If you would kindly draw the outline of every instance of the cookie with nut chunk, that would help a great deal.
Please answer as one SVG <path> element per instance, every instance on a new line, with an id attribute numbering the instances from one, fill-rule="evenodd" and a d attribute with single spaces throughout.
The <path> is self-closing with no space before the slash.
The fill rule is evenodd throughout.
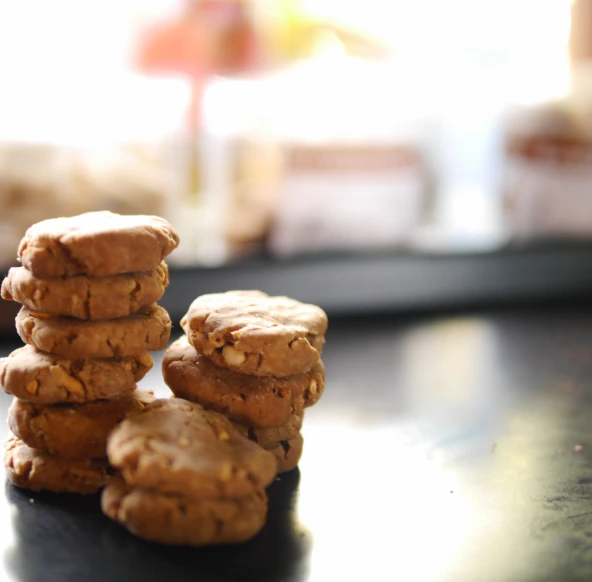
<path id="1" fill-rule="evenodd" d="M 185 335 L 169 346 L 163 357 L 162 370 L 165 381 L 173 393 L 178 397 L 198 403 L 206 408 L 220 412 L 235 422 L 256 428 L 275 427 L 282 426 L 289 422 L 292 415 L 302 413 L 303 409 L 316 403 L 322 395 L 325 381 L 325 371 L 321 359 L 306 373 L 280 378 L 238 374 L 228 369 L 216 365 L 206 357 L 200 354 L 190 345 Z"/>
<path id="2" fill-rule="evenodd" d="M 23 341 L 41 351 L 59 355 L 69 358 L 105 358 L 131 356 L 147 351 L 165 349 L 170 336 L 171 322 L 168 313 L 160 306 L 144 307 L 138 312 L 129 316 L 112 320 L 103 320 L 86 322 L 72 318 L 60 317 L 34 312 L 25 307 L 21 308 L 16 319 L 17 331 Z"/>
<path id="3" fill-rule="evenodd" d="M 245 496 L 236 498 L 202 499 L 128 486 L 121 478 L 115 477 L 108 483 L 102 494 L 101 501 L 102 510 L 106 515 L 126 528 L 132 533 L 146 540 L 169 545 L 191 545 L 196 546 L 235 543 L 246 541 L 258 533 L 264 526 L 267 514 L 267 498 L 264 490 L 258 490 Z"/>
<path id="4" fill-rule="evenodd" d="M 25 401 L 40 404 L 74 403 L 125 398 L 134 392 L 136 385 L 153 366 L 153 360 L 146 351 L 133 356 L 109 358 L 70 359 L 39 351 L 32 346 L 24 346 L 12 352 L 8 357 L 0 358 L 0 386 L 5 392 Z"/>
<path id="5" fill-rule="evenodd" d="M 179 235 L 168 221 L 160 217 L 139 215 L 121 215 L 105 211 L 97 211 L 70 217 L 53 218 L 36 223 L 27 230 L 18 247 L 18 257 L 24 267 L 38 277 L 56 277 L 77 275 L 104 276 L 147 271 L 156 266 L 179 245 Z"/>
<path id="6" fill-rule="evenodd" d="M 8 423 L 12 432 L 26 444 L 35 449 L 44 450 L 64 458 L 104 458 L 106 454 L 107 440 L 112 430 L 127 417 L 139 412 L 150 402 L 156 400 L 151 392 L 137 391 L 129 397 L 116 400 L 103 400 L 79 404 L 35 404 L 14 398 L 8 412 Z"/>
<path id="7" fill-rule="evenodd" d="M 198 352 L 202 353 L 217 365 L 237 372 L 259 376 L 282 377 L 305 373 L 319 361 L 328 324 L 326 313 L 317 306 L 303 303 L 283 296 L 273 297 L 259 291 L 228 291 L 230 292 L 204 295 L 193 301 L 181 324 L 190 342 Z"/>
<path id="8" fill-rule="evenodd" d="M 143 307 L 151 305 L 162 297 L 168 282 L 168 269 L 164 262 L 145 272 L 99 277 L 90 277 L 82 274 L 70 277 L 42 278 L 38 277 L 23 267 L 12 267 L 2 283 L 1 293 L 2 299 L 17 301 L 33 311 L 57 315 L 73 317 L 84 320 L 112 319 L 126 316 L 136 312 Z"/>
<path id="9" fill-rule="evenodd" d="M 128 485 L 188 497 L 208 499 L 224 497 L 243 497 L 265 487 L 274 479 L 276 472 L 276 463 L 273 456 L 258 445 L 239 434 L 228 419 L 218 413 L 206 410 L 198 404 L 175 398 L 164 400 L 158 400 L 146 406 L 143 411 L 127 419 L 114 430 L 109 439 L 107 450 L 109 461 L 120 470 L 122 477 Z"/>
<path id="10" fill-rule="evenodd" d="M 4 463 L 7 475 L 11 483 L 18 487 L 35 491 L 49 491 L 59 493 L 67 493 L 88 494 L 96 492 L 102 488 L 108 479 L 108 466 L 105 460 L 83 459 L 67 459 L 31 448 L 15 436 L 11 434 L 5 443 L 4 452 Z"/>

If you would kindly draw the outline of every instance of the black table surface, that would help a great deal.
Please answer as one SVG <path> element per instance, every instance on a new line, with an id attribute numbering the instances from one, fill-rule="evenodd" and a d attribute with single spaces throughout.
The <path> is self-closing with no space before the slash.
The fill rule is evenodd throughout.
<path id="1" fill-rule="evenodd" d="M 270 504 L 268 524 L 256 538 L 242 545 L 199 549 L 166 547 L 138 540 L 101 514 L 98 496 L 51 495 L 18 490 L 7 482 L 0 497 L 0 581 L 158 581 L 320 581 L 367 580 L 502 582 L 592 580 L 592 307 L 553 309 L 537 308 L 447 315 L 332 320 L 324 356 L 329 380 L 322 400 L 307 412 L 304 425 L 305 451 L 298 470 L 282 475 L 269 489 Z M 157 365 L 141 385 L 168 396 Z M 1 394 L 0 413 L 4 416 L 11 399 Z M 14 346 L 4 345 L 0 349 L 3 356 Z M 2 422 L 0 438 L 8 431 Z"/>

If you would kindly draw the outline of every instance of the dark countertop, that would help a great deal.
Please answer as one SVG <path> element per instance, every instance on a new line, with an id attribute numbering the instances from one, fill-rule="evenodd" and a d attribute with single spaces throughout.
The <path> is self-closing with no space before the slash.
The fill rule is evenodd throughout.
<path id="1" fill-rule="evenodd" d="M 387 317 L 332 320 L 324 357 L 329 381 L 322 401 L 308 412 L 304 424 L 305 450 L 299 470 L 282 476 L 270 488 L 270 520 L 262 533 L 246 545 L 205 549 L 168 548 L 140 541 L 100 514 L 98 498 L 27 493 L 7 484 L 0 498 L 1 580 L 30 582 L 159 581 L 327 581 L 331 580 L 497 582 L 592 580 L 592 307 L 522 309 L 443 316 Z M 167 395 L 156 367 L 141 385 Z M 0 395 L 0 415 L 5 416 L 10 398 Z M 14 346 L 4 345 L 0 350 L 3 356 Z M 1 423 L 0 437 L 5 437 L 6 427 Z"/>

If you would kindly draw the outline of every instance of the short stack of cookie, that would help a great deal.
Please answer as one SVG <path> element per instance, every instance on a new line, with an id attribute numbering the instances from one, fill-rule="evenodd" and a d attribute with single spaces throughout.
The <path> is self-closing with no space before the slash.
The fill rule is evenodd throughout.
<path id="1" fill-rule="evenodd" d="M 154 364 L 148 351 L 166 348 L 172 329 L 168 313 L 154 303 L 161 298 L 168 283 L 168 272 L 164 259 L 179 243 L 178 235 L 166 220 L 149 216 L 122 216 L 108 212 L 94 212 L 72 217 L 47 220 L 30 227 L 19 245 L 18 256 L 23 266 L 11 269 L 2 284 L 2 298 L 24 304 L 16 319 L 17 331 L 26 345 L 0 361 L 0 385 L 5 392 L 14 396 L 8 420 L 12 433 L 6 443 L 4 459 L 9 479 L 19 487 L 57 492 L 92 493 L 104 486 L 108 473 L 106 449 L 108 435 L 124 418 L 141 410 L 155 398 L 149 393 L 138 391 L 136 385 Z"/>
<path id="2" fill-rule="evenodd" d="M 159 400 L 147 405 L 143 411 L 127 419 L 112 431 L 108 445 L 108 458 L 118 472 L 108 483 L 101 497 L 102 512 L 137 536 L 160 543 L 183 545 L 200 545 L 242 542 L 252 537 L 265 525 L 268 505 L 265 489 L 276 476 L 276 465 L 274 456 L 239 434 L 224 416 L 182 399 L 173 398 Z"/>
<path id="3" fill-rule="evenodd" d="M 162 367 L 165 381 L 175 396 L 194 402 L 226 416 L 240 433 L 256 442 L 276 457 L 278 474 L 297 467 L 303 450 L 302 423 L 305 409 L 318 402 L 324 389 L 325 371 L 320 358 L 328 323 L 326 314 L 321 308 L 285 297 L 272 297 L 259 291 L 231 291 L 198 297 L 191 305 L 181 324 L 186 334 L 171 345 L 164 355 Z"/>

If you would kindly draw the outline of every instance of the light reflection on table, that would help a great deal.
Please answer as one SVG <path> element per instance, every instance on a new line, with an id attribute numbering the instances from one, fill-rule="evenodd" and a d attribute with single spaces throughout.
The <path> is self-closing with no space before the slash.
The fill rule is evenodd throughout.
<path id="1" fill-rule="evenodd" d="M 304 427 L 305 448 L 299 471 L 283 475 L 270 489 L 269 524 L 252 542 L 235 547 L 199 549 L 167 548 L 141 542 L 99 514 L 98 500 L 24 493 L 8 485 L 0 504 L 0 536 L 5 579 L 22 581 L 125 580 L 136 575 L 143 580 L 238 580 L 318 582 L 337 580 L 466 582 L 556 580 L 592 577 L 592 510 L 592 312 L 564 313 L 533 312 L 418 319 L 365 319 L 333 322 L 324 357 L 329 381 L 321 402 L 306 412 Z M 157 364 L 141 386 L 168 397 Z M 4 415 L 10 399 L 0 394 L 0 411 Z"/>

